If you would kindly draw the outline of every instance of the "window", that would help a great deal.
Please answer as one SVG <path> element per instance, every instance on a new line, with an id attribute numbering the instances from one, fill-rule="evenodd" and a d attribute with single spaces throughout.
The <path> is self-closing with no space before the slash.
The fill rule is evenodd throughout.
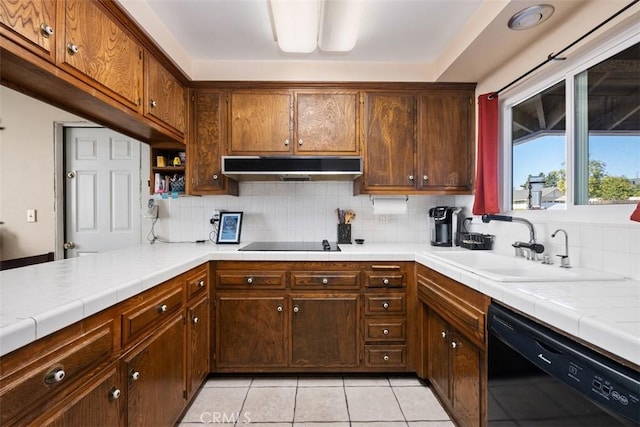
<path id="1" fill-rule="evenodd" d="M 511 209 L 563 209 L 568 204 L 589 205 L 637 203 L 640 198 L 640 43 L 635 44 L 612 54 L 598 63 L 566 72 L 549 86 L 508 107 L 505 116 L 510 123 L 511 161 Z M 572 127 L 568 133 L 567 125 Z"/>

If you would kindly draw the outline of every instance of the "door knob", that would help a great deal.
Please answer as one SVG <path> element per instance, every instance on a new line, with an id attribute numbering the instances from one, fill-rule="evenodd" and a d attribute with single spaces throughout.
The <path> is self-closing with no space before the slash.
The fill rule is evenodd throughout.
<path id="1" fill-rule="evenodd" d="M 68 177 L 66 178 L 72 179 L 76 177 L 74 176 L 76 176 L 74 171 L 70 171 L 68 172 L 67 172 L 66 176 Z"/>
<path id="2" fill-rule="evenodd" d="M 65 242 L 63 245 L 63 248 L 66 250 L 74 249 L 76 248 L 76 244 L 74 242 L 70 241 L 69 242 Z"/>

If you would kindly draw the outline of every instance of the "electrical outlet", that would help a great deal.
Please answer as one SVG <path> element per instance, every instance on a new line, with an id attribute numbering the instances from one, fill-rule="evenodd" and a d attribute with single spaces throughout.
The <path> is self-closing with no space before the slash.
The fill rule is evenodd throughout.
<path id="1" fill-rule="evenodd" d="M 30 209 L 28 210 L 27 211 L 27 222 L 32 222 L 32 223 L 37 221 L 36 216 L 36 210 L 34 209 Z"/>
<path id="2" fill-rule="evenodd" d="M 210 219 L 210 223 L 213 224 L 214 224 L 220 221 L 220 211 L 215 210 L 212 215 Z"/>
<path id="3" fill-rule="evenodd" d="M 390 223 L 391 220 L 390 215 L 386 214 L 383 214 L 378 216 L 378 222 L 381 224 L 386 224 Z"/>

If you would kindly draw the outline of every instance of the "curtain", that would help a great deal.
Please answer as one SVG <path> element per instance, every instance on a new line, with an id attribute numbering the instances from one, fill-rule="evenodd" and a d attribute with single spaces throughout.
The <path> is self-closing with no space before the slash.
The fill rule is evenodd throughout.
<path id="1" fill-rule="evenodd" d="M 640 222 L 640 201 L 631 215 L 630 219 L 633 221 L 637 221 Z"/>
<path id="2" fill-rule="evenodd" d="M 495 92 L 478 96 L 478 145 L 474 203 L 472 209 L 473 215 L 500 213 L 499 201 L 498 162 L 499 117 L 498 96 Z"/>

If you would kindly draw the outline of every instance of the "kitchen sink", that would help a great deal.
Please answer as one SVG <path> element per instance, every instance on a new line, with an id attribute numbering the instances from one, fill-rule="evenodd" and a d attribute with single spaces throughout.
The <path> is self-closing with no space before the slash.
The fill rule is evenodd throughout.
<path id="1" fill-rule="evenodd" d="M 452 251 L 436 251 L 430 252 L 431 255 L 446 263 L 498 282 L 553 282 L 582 281 L 608 281 L 623 280 L 623 276 L 578 267 L 570 268 L 560 268 L 558 263 L 547 265 L 540 262 L 527 260 L 513 256 L 500 255 L 492 252 L 478 251 Z"/>

